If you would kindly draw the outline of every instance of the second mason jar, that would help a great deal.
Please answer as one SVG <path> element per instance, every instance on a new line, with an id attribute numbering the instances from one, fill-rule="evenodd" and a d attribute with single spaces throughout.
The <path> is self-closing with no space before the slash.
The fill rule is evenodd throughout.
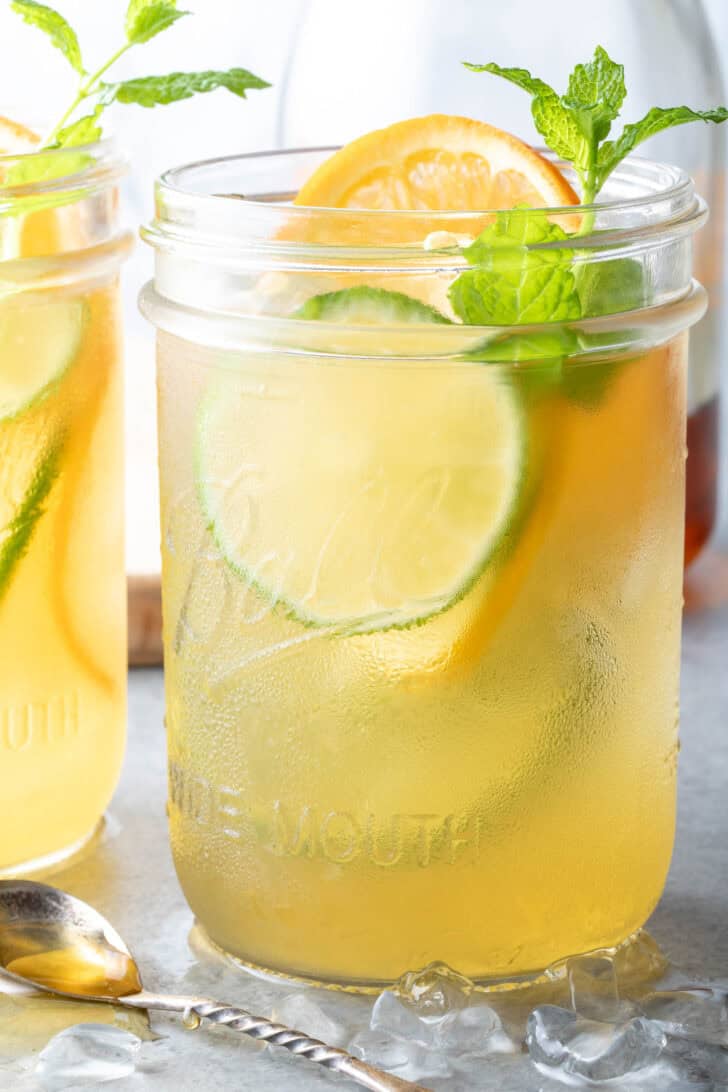
<path id="1" fill-rule="evenodd" d="M 132 237 L 120 229 L 117 186 L 125 165 L 111 142 L 80 149 L 38 152 L 0 158 L 0 874 L 24 873 L 49 865 L 79 848 L 95 831 L 116 784 L 123 758 L 126 702 L 126 591 L 123 532 L 123 388 L 118 274 Z"/>
<path id="2" fill-rule="evenodd" d="M 156 248 L 156 279 L 143 293 L 143 310 L 157 324 L 170 825 L 175 866 L 191 907 L 213 941 L 253 966 L 321 982 L 376 987 L 436 959 L 479 981 L 529 974 L 564 956 L 622 941 L 645 921 L 663 889 L 674 833 L 685 467 L 687 329 L 704 311 L 704 292 L 691 279 L 691 237 L 705 215 L 688 179 L 676 170 L 638 160 L 617 170 L 572 258 L 607 286 L 589 318 L 563 325 L 485 328 L 431 321 L 430 306 L 442 308 L 464 259 L 431 235 L 433 227 L 457 237 L 489 221 L 489 214 L 313 210 L 286 203 L 325 153 L 318 151 L 214 161 L 169 172 L 158 185 L 156 220 L 146 235 Z M 311 298 L 356 286 L 367 305 L 358 318 L 310 304 Z M 646 287 L 641 308 L 623 311 L 619 293 L 626 262 Z M 383 288 L 407 294 L 406 312 L 371 311 Z M 574 229 L 574 208 L 514 214 L 541 215 Z"/>

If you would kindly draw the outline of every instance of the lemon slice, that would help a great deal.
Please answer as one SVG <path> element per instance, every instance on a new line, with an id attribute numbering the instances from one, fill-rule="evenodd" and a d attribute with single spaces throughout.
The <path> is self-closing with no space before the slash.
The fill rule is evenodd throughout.
<path id="1" fill-rule="evenodd" d="M 14 212 L 0 216 L 0 260 L 47 256 L 79 248 L 84 237 L 83 211 L 81 204 L 69 204 L 62 208 L 45 207 L 31 199 L 22 202 Z M 12 119 L 0 116 L 0 156 L 21 156 L 41 151 L 41 139 L 38 134 Z M 8 171 L 0 160 L 0 187 L 8 180 Z"/>
<path id="2" fill-rule="evenodd" d="M 299 191 L 295 204 L 336 208 L 428 211 L 509 209 L 521 203 L 533 207 L 577 205 L 578 196 L 554 164 L 513 135 L 480 121 L 462 117 L 437 114 L 399 122 L 385 129 L 373 131 L 346 145 L 320 165 Z"/>
<path id="3" fill-rule="evenodd" d="M 0 303 L 0 423 L 23 413 L 48 394 L 65 373 L 77 354 L 82 339 L 85 321 L 84 301 L 69 299 L 46 300 L 19 304 L 16 300 Z"/>
<path id="4" fill-rule="evenodd" d="M 14 156 L 29 153 L 37 150 L 40 140 L 37 134 L 24 126 L 4 116 L 0 116 L 0 156 Z M 16 258 L 23 253 L 22 239 L 23 227 L 21 220 L 18 216 L 1 215 L 0 220 L 0 260 Z M 0 161 L 0 187 L 5 180 L 6 170 Z"/>
<path id="5" fill-rule="evenodd" d="M 7 117 L 0 116 L 0 155 L 10 155 L 23 154 L 35 150 L 40 142 L 40 138 L 35 132 Z"/>
<path id="6" fill-rule="evenodd" d="M 484 568 L 514 519 L 525 462 L 524 428 L 520 406 L 494 369 L 465 364 L 458 368 L 384 361 L 362 365 L 342 361 L 305 366 L 304 374 L 288 373 L 261 396 L 259 377 L 231 371 L 217 379 L 205 398 L 198 425 L 198 486 L 204 511 L 219 549 L 236 572 L 296 618 L 309 625 L 340 627 L 349 632 L 370 632 L 419 623 L 457 602 Z"/>
<path id="7" fill-rule="evenodd" d="M 7 300 L 0 305 L 0 598 L 5 594 L 13 574 L 29 545 L 37 523 L 45 511 L 46 501 L 60 470 L 64 444 L 63 430 L 53 410 L 54 402 L 44 400 L 60 381 L 76 358 L 82 338 L 85 322 L 85 305 L 81 300 L 52 300 L 30 301 Z"/>

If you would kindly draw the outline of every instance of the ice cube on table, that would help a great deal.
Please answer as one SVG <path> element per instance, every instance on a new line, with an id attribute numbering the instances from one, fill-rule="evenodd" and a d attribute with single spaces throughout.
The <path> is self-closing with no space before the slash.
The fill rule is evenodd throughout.
<path id="1" fill-rule="evenodd" d="M 668 960 L 653 937 L 644 930 L 640 930 L 627 941 L 611 951 L 615 964 L 617 980 L 623 995 L 629 992 L 627 987 L 642 987 L 644 983 L 656 979 L 668 969 Z"/>
<path id="2" fill-rule="evenodd" d="M 566 962 L 566 970 L 571 1006 L 578 1015 L 588 1019 L 606 1022 L 624 1022 L 637 1013 L 635 1007 L 631 1002 L 620 1000 L 615 961 L 607 951 L 602 953 L 596 952 L 571 958 Z"/>
<path id="3" fill-rule="evenodd" d="M 640 999 L 640 1009 L 645 1016 L 659 1023 L 665 1031 L 674 1035 L 699 1039 L 709 1042 L 728 1046 L 728 995 L 721 990 L 708 987 L 689 986 L 685 988 L 652 992 Z"/>
<path id="4" fill-rule="evenodd" d="M 448 1076 L 452 1069 L 450 1061 L 444 1055 L 429 1049 L 421 1043 L 411 1039 L 404 1039 L 382 1029 L 366 1029 L 356 1034 L 349 1044 L 348 1049 L 354 1055 L 371 1064 L 405 1079 L 415 1081 L 431 1077 Z"/>
<path id="5" fill-rule="evenodd" d="M 498 1013 L 487 1004 L 477 1004 L 469 1006 L 450 1015 L 440 1022 L 436 1030 L 436 1043 L 442 1051 L 460 1056 L 475 1055 L 481 1057 L 497 1053 L 514 1053 L 519 1049 L 504 1029 Z"/>
<path id="6" fill-rule="evenodd" d="M 349 1044 L 348 1049 L 354 1055 L 371 1064 L 389 1071 L 394 1071 L 408 1064 L 410 1060 L 414 1055 L 415 1048 L 422 1049 L 420 1044 L 407 1041 L 392 1034 L 383 1029 L 364 1029 L 356 1034 Z"/>
<path id="7" fill-rule="evenodd" d="M 407 972 L 395 984 L 393 992 L 408 1003 L 423 1017 L 438 1017 L 465 1007 L 474 989 L 474 982 L 442 962 L 434 962 L 419 970 Z"/>
<path id="8" fill-rule="evenodd" d="M 99 1085 L 126 1077 L 134 1071 L 142 1042 L 137 1036 L 112 1026 L 100 1024 L 78 1024 L 65 1030 L 54 1036 L 39 1054 L 33 1076 L 45 1092 L 61 1092 L 65 1089 Z"/>
<path id="9" fill-rule="evenodd" d="M 534 1010 L 528 1018 L 526 1040 L 531 1060 L 554 1076 L 568 1080 L 576 1076 L 595 1082 L 611 1080 L 637 1072 L 654 1064 L 660 1056 L 666 1044 L 666 1037 L 659 1025 L 643 1017 L 637 1017 L 616 1025 L 587 1019 L 571 1011 L 553 1005 L 544 1005 Z"/>
<path id="10" fill-rule="evenodd" d="M 351 1035 L 351 1031 L 342 1012 L 343 1007 L 341 998 L 335 995 L 324 995 L 323 991 L 304 989 L 287 995 L 276 1007 L 274 1015 L 275 1020 L 309 1036 L 320 1040 L 331 1046 L 343 1046 Z"/>
<path id="11" fill-rule="evenodd" d="M 380 994 L 373 1006 L 370 1021 L 370 1030 L 375 1031 L 382 1031 L 401 1039 L 419 1043 L 424 1046 L 433 1045 L 435 1040 L 436 1020 L 427 1020 L 421 1017 L 409 1002 L 400 997 L 392 991 L 388 990 Z"/>

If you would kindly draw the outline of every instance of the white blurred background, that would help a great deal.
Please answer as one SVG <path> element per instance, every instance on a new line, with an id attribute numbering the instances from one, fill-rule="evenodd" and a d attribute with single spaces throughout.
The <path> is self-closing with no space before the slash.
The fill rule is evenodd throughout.
<path id="1" fill-rule="evenodd" d="M 175 70 L 244 66 L 275 85 L 269 90 L 252 92 L 244 102 L 222 91 L 168 107 L 146 110 L 133 106 L 112 108 L 111 126 L 131 159 L 132 169 L 125 186 L 127 220 L 134 229 L 151 216 L 153 179 L 166 167 L 194 159 L 293 144 L 335 143 L 400 118 L 433 111 L 473 114 L 533 140 L 526 95 L 492 78 L 469 75 L 457 62 L 466 59 L 525 65 L 560 86 L 575 62 L 587 59 L 598 41 L 625 64 L 629 94 L 624 116 L 631 121 L 653 105 L 715 105 L 721 96 L 718 51 L 728 63 L 728 0 L 459 0 L 368 0 L 366 6 L 343 0 L 187 0 L 179 5 L 194 13 L 150 44 L 132 51 L 118 67 L 123 78 Z M 136 313 L 136 295 L 152 269 L 152 254 L 140 243 L 124 275 L 127 317 L 128 555 L 130 571 L 149 572 L 158 568 L 158 532 L 156 519 L 153 332 Z M 41 123 L 52 118 L 74 93 L 69 68 L 38 32 L 28 27 L 0 0 L 0 114 Z M 103 60 L 119 43 L 127 0 L 56 0 L 56 5 L 77 29 L 89 63 Z M 703 127 L 690 126 L 651 146 L 648 154 L 677 159 L 697 173 L 707 169 L 723 188 L 722 138 L 709 147 Z"/>

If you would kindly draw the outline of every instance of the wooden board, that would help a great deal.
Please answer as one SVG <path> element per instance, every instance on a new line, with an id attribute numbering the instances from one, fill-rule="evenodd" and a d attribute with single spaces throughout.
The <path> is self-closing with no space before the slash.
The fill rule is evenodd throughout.
<path id="1" fill-rule="evenodd" d="M 128 661 L 130 666 L 152 666 L 161 665 L 163 661 L 161 591 L 159 575 L 135 575 L 128 576 Z"/>

